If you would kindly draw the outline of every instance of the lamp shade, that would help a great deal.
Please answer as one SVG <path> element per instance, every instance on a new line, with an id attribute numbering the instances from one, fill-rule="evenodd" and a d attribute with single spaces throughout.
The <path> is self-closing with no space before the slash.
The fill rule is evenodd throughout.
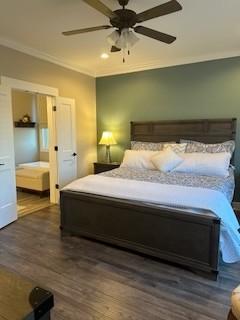
<path id="1" fill-rule="evenodd" d="M 101 140 L 99 142 L 100 145 L 113 145 L 117 144 L 117 143 L 113 136 L 112 132 L 106 131 L 105 130 L 102 134 Z"/>
<path id="2" fill-rule="evenodd" d="M 112 32 L 107 38 L 108 41 L 110 45 L 115 45 L 115 44 L 118 40 L 120 36 L 120 33 L 116 30 Z"/>

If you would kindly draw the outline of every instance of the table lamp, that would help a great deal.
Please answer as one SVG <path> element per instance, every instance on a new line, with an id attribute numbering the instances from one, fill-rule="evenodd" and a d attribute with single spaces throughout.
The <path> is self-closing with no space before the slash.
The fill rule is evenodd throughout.
<path id="1" fill-rule="evenodd" d="M 106 131 L 105 130 L 102 134 L 101 140 L 99 141 L 99 145 L 106 145 L 106 156 L 105 160 L 107 163 L 111 163 L 111 159 L 110 146 L 113 145 L 117 144 L 117 143 L 113 136 L 112 132 Z"/>

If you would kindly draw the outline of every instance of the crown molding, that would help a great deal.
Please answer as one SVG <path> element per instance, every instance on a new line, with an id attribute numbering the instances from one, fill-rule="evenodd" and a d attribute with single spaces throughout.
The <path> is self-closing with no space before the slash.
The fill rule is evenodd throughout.
<path id="1" fill-rule="evenodd" d="M 0 37 L 0 45 L 1 45 L 29 55 L 52 63 L 71 70 L 84 74 L 89 76 L 96 77 L 96 76 L 95 72 L 93 72 L 87 69 L 83 68 L 64 62 L 64 61 L 53 56 L 27 46 L 21 44 L 17 42 L 10 40 L 6 38 Z"/>
<path id="2" fill-rule="evenodd" d="M 240 57 L 240 50 L 238 51 L 233 51 L 225 53 L 218 53 L 210 55 L 203 55 L 194 57 L 190 57 L 178 59 L 169 63 L 164 63 L 160 60 L 153 60 L 147 63 L 140 64 L 132 66 L 127 66 L 127 68 L 123 70 L 124 69 L 116 68 L 109 68 L 109 71 L 102 71 L 96 72 L 96 76 L 97 78 L 102 77 L 118 75 L 144 71 L 148 70 L 157 69 L 176 66 L 191 64 L 197 63 L 217 60 L 229 58 Z"/>
<path id="3" fill-rule="evenodd" d="M 65 68 L 96 78 L 110 76 L 132 73 L 155 69 L 170 67 L 203 62 L 236 57 L 240 57 L 240 50 L 235 51 L 231 51 L 223 53 L 218 53 L 206 55 L 202 55 L 194 57 L 180 58 L 168 63 L 164 63 L 160 60 L 153 60 L 146 63 L 138 64 L 130 66 L 126 64 L 124 68 L 113 67 L 103 70 L 98 70 L 94 72 L 88 69 L 83 68 L 73 65 L 55 57 L 42 52 L 32 48 L 13 41 L 6 38 L 0 37 L 0 45 L 1 45 L 43 60 L 47 61 Z"/>

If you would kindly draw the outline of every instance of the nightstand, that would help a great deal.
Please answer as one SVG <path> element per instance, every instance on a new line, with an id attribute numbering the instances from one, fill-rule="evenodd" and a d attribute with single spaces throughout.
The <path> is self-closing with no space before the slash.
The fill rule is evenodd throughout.
<path id="1" fill-rule="evenodd" d="M 99 173 L 108 171 L 118 168 L 120 165 L 120 163 L 116 162 L 109 163 L 99 162 L 95 162 L 94 165 L 94 174 L 98 174 Z"/>

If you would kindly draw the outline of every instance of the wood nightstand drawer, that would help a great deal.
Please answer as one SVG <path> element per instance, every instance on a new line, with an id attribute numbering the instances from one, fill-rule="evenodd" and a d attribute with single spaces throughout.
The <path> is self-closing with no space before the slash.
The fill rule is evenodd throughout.
<path id="1" fill-rule="evenodd" d="M 120 163 L 112 162 L 114 163 L 105 163 L 95 162 L 94 165 L 94 174 L 98 174 L 99 173 L 108 171 L 118 168 L 120 165 Z"/>

